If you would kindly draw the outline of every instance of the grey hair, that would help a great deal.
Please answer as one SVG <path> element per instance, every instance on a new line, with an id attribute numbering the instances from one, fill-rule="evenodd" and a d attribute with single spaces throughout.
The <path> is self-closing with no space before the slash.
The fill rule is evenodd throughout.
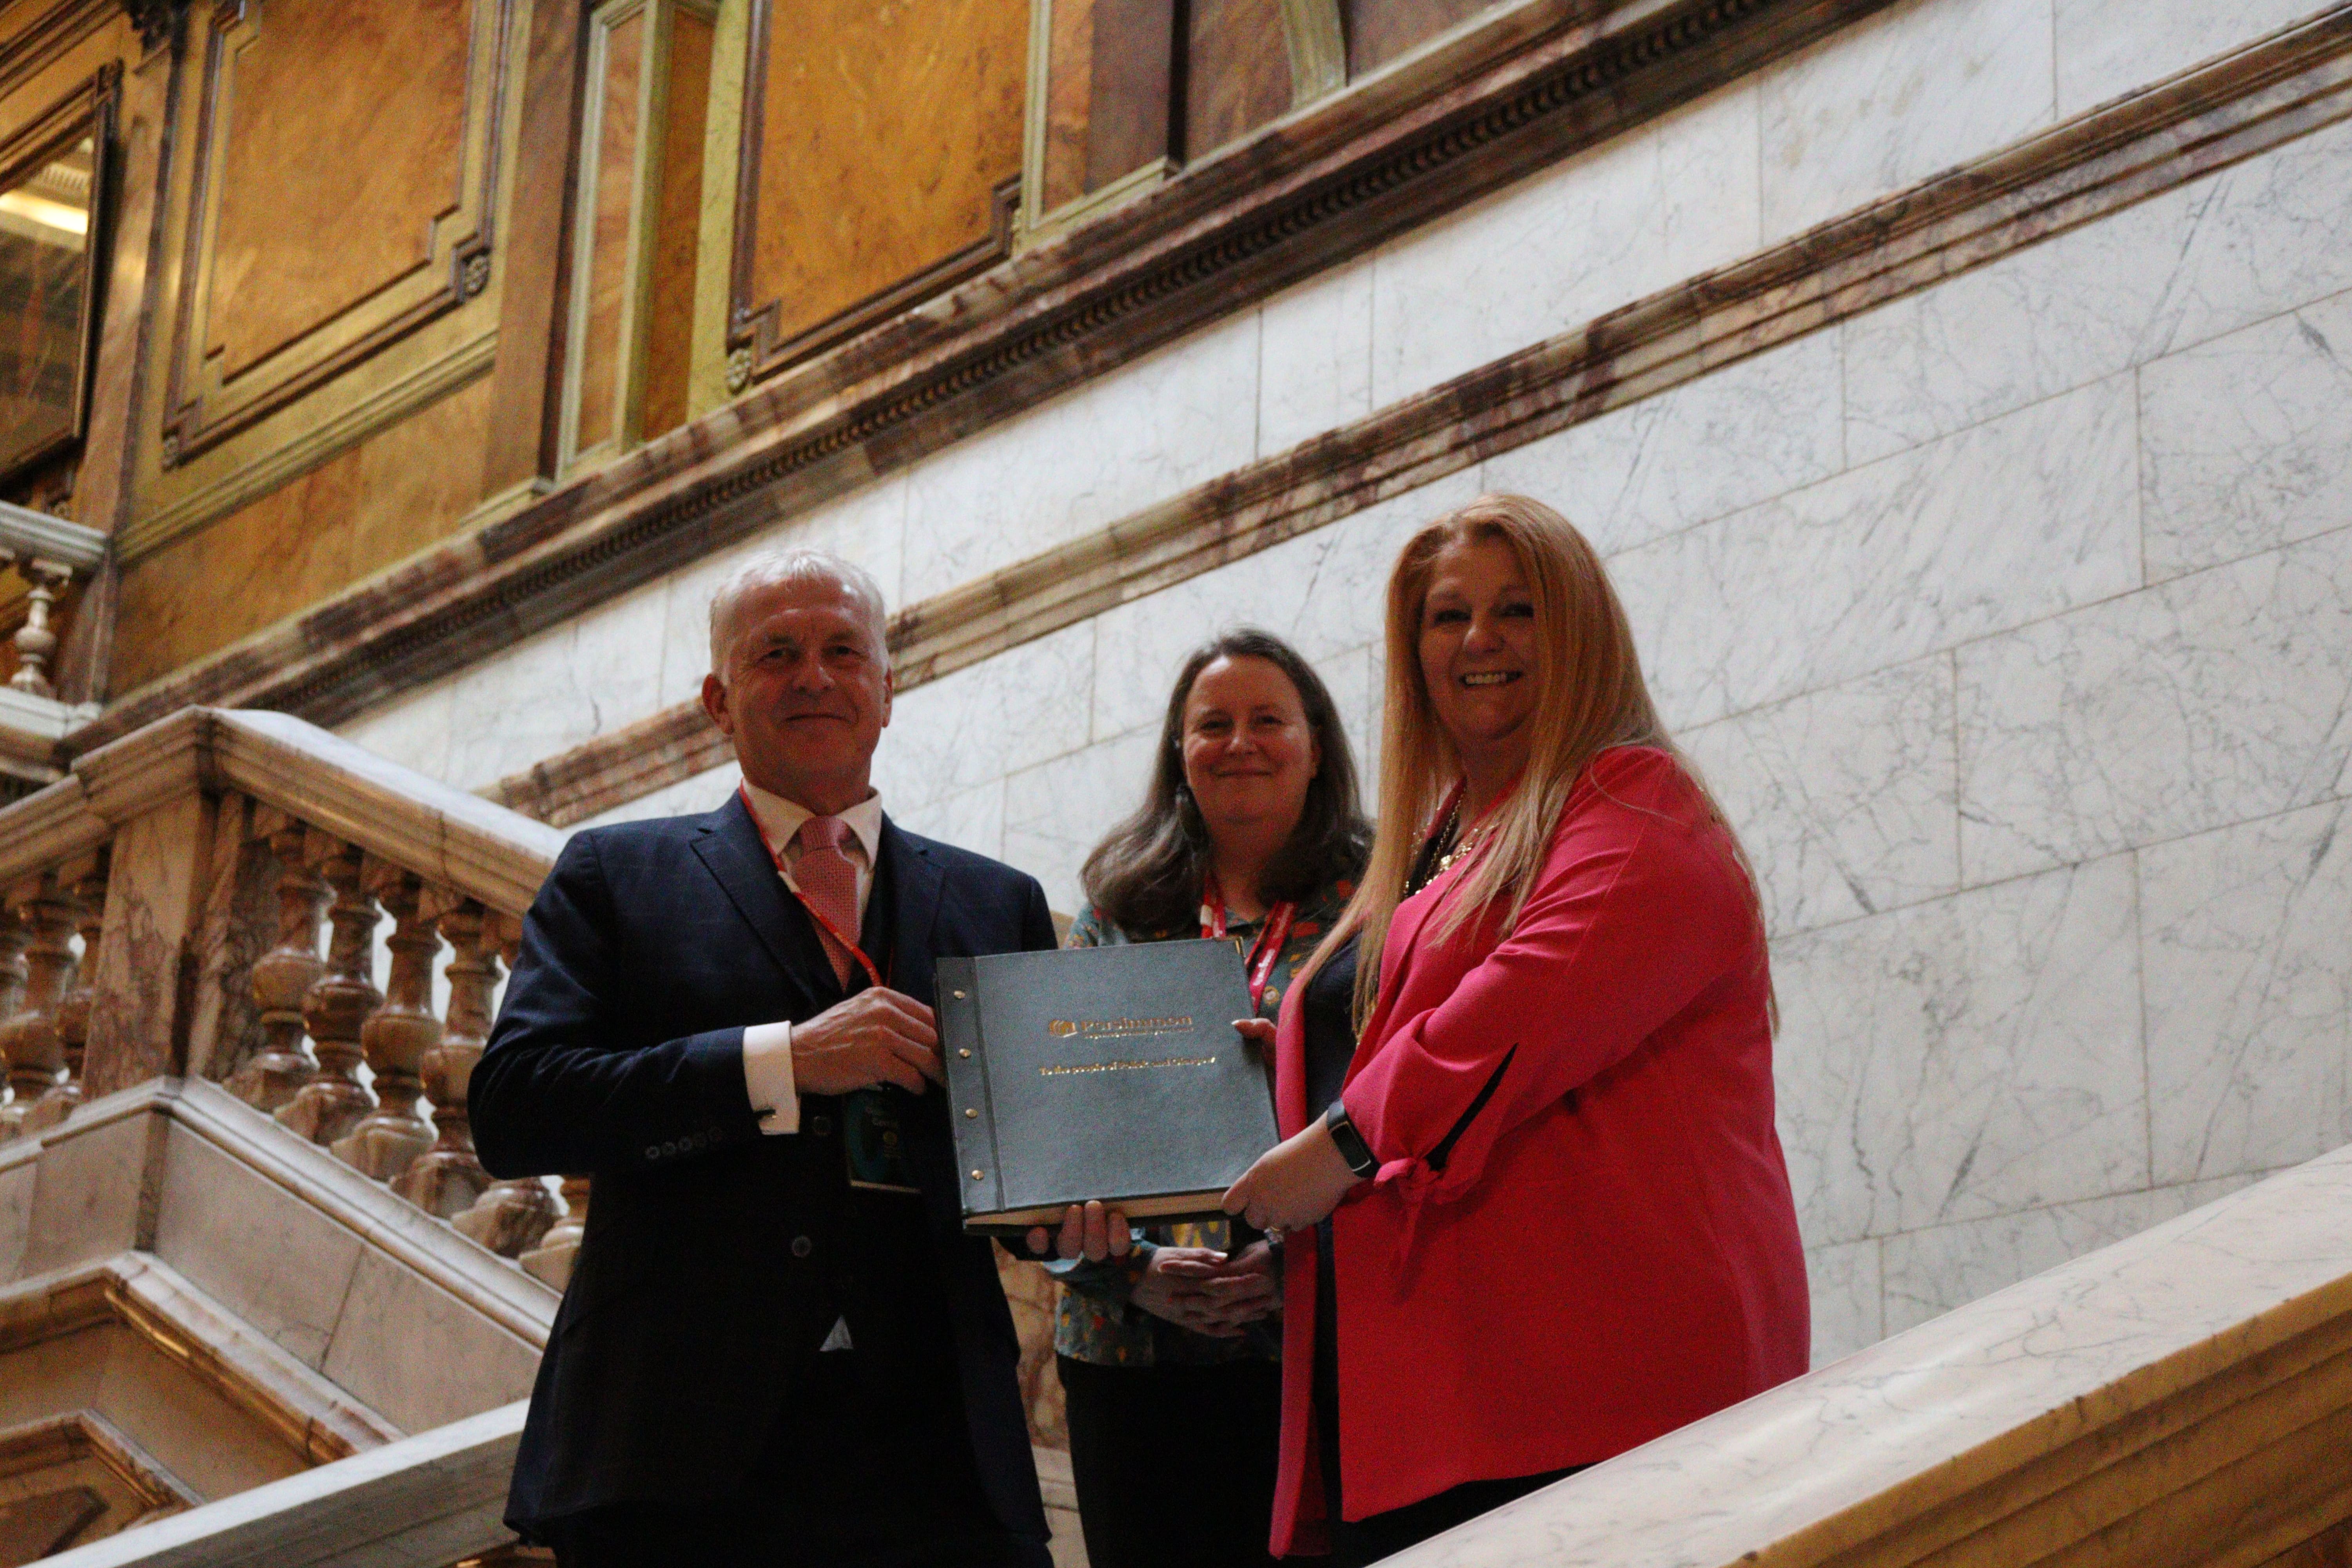
<path id="1" fill-rule="evenodd" d="M 835 584 L 857 605 L 869 630 L 873 654 L 886 670 L 888 667 L 886 605 L 879 587 L 866 572 L 853 563 L 827 552 L 803 547 L 795 547 L 756 557 L 739 567 L 721 583 L 711 599 L 709 622 L 711 668 L 719 673 L 734 631 L 732 622 L 740 601 L 756 591 L 787 583 L 822 582 Z"/>

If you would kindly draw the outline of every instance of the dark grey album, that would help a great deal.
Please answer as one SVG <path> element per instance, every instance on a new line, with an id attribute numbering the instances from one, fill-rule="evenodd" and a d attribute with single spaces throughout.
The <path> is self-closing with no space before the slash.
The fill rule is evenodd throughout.
<path id="1" fill-rule="evenodd" d="M 1276 1139 L 1266 1062 L 1231 1026 L 1251 1013 L 1241 957 L 1232 943 L 1203 939 L 939 960 L 938 1013 L 956 1138 L 966 1229 L 1006 1233 L 1059 1221 L 1066 1205 L 1097 1198 L 1141 1219 L 1218 1215 L 1220 1196 Z"/>

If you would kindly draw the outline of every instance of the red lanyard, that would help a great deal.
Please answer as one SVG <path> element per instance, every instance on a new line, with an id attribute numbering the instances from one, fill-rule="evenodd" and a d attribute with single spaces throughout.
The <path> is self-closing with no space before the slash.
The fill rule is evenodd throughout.
<path id="1" fill-rule="evenodd" d="M 1286 944 L 1296 913 L 1296 903 L 1287 900 L 1276 903 L 1266 912 L 1263 928 L 1245 959 L 1250 1002 L 1254 1010 L 1259 1006 L 1274 966 Z M 1213 872 L 1204 881 L 1201 937 L 1205 940 L 1223 940 L 1227 933 L 1227 910 L 1221 887 Z"/>
<path id="2" fill-rule="evenodd" d="M 873 987 L 881 988 L 885 983 L 877 966 L 856 942 L 845 934 L 798 889 L 784 855 L 768 837 L 745 786 L 739 784 L 739 791 L 764 847 L 772 857 L 788 889 L 817 925 L 853 957 L 865 973 Z"/>

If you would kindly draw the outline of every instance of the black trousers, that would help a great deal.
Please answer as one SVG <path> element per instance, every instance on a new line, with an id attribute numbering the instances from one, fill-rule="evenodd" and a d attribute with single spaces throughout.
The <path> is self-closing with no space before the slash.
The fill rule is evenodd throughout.
<path id="1" fill-rule="evenodd" d="M 901 1391 L 851 1351 L 817 1355 L 737 1495 L 707 1502 L 627 1502 L 551 1521 L 543 1527 L 562 1568 L 1050 1568 L 1050 1554 L 1044 1540 L 1013 1534 L 995 1520 L 972 1462 L 960 1401 L 947 1401 L 926 1419 L 908 1420 Z"/>
<path id="2" fill-rule="evenodd" d="M 1266 1568 L 1279 1432 L 1280 1367 L 1256 1360 L 1211 1366 L 1108 1367 L 1062 1357 L 1057 1359 L 1067 1405 L 1073 1469 L 1090 1568 Z"/>

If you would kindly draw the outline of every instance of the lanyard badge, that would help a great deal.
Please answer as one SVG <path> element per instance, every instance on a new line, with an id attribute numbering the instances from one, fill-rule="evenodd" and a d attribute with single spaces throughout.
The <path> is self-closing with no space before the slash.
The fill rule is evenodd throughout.
<path id="1" fill-rule="evenodd" d="M 1287 940 L 1296 914 L 1296 903 L 1286 900 L 1268 908 L 1259 936 L 1244 957 L 1252 1010 L 1259 1008 L 1275 964 Z M 1202 897 L 1201 937 L 1205 940 L 1227 939 L 1227 906 L 1218 880 L 1213 873 L 1205 879 Z"/>

